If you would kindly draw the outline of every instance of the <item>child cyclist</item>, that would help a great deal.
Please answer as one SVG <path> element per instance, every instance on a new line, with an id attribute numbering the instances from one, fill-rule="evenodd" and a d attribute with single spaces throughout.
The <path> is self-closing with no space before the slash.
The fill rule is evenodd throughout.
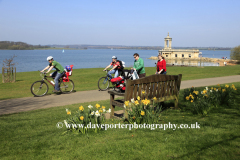
<path id="1" fill-rule="evenodd" d="M 54 82 L 55 80 L 55 90 L 54 88 L 53 92 L 60 92 L 59 83 L 58 85 L 59 81 L 59 80 L 65 73 L 64 69 L 61 64 L 55 61 L 52 56 L 48 56 L 50 57 L 47 57 L 47 61 L 49 62 L 49 65 L 40 72 L 43 72 L 48 69 L 49 70 L 45 73 L 48 73 L 54 68 L 57 70 L 50 76 L 55 77 Z"/>

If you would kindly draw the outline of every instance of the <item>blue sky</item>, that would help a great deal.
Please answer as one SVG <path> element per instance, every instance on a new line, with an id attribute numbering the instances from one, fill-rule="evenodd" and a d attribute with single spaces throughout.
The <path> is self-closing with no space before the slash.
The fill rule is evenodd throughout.
<path id="1" fill-rule="evenodd" d="M 240 45 L 240 0 L 171 0 L 167 1 L 155 0 L 84 0 L 20 0 L 0 0 L 0 41 L 22 41 L 34 45 L 39 44 L 43 45 L 52 44 L 82 44 L 105 45 L 131 45 L 154 46 L 163 46 L 165 38 L 168 32 L 173 39 L 172 43 L 172 47 L 234 47 Z"/>

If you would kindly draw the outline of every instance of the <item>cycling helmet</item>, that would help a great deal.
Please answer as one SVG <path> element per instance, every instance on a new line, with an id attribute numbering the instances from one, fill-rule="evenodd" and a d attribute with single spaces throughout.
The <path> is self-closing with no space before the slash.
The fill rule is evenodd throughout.
<path id="1" fill-rule="evenodd" d="M 67 71 L 71 71 L 71 69 L 70 65 L 68 65 L 65 67 Z"/>
<path id="2" fill-rule="evenodd" d="M 113 56 L 112 59 L 117 59 L 117 57 L 115 56 Z"/>
<path id="3" fill-rule="evenodd" d="M 54 59 L 52 58 L 54 57 L 51 56 L 47 57 L 47 61 Z"/>

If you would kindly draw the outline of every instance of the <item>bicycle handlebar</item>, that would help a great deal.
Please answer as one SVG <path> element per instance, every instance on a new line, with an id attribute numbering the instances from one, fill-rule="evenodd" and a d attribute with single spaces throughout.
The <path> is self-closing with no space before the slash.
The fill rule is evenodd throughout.
<path id="1" fill-rule="evenodd" d="M 107 72 L 111 70 L 105 70 Z"/>

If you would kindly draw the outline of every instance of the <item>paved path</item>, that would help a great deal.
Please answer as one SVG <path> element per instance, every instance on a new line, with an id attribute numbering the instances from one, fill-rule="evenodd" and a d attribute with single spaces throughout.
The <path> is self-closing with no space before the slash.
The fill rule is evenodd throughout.
<path id="1" fill-rule="evenodd" d="M 105 91 L 92 90 L 90 91 L 81 91 L 69 94 L 63 94 L 57 95 L 55 94 L 47 96 L 41 97 L 30 97 L 13 99 L 5 100 L 0 101 L 0 115 L 20 112 L 39 109 L 54 107 L 80 103 L 95 101 L 106 100 L 110 98 L 109 94 Z M 236 82 L 240 82 L 240 75 L 237 75 L 233 76 L 221 77 L 202 79 L 192 80 L 182 81 L 181 85 L 181 89 L 189 88 L 193 86 L 196 87 L 208 86 L 212 85 L 228 83 Z"/>

